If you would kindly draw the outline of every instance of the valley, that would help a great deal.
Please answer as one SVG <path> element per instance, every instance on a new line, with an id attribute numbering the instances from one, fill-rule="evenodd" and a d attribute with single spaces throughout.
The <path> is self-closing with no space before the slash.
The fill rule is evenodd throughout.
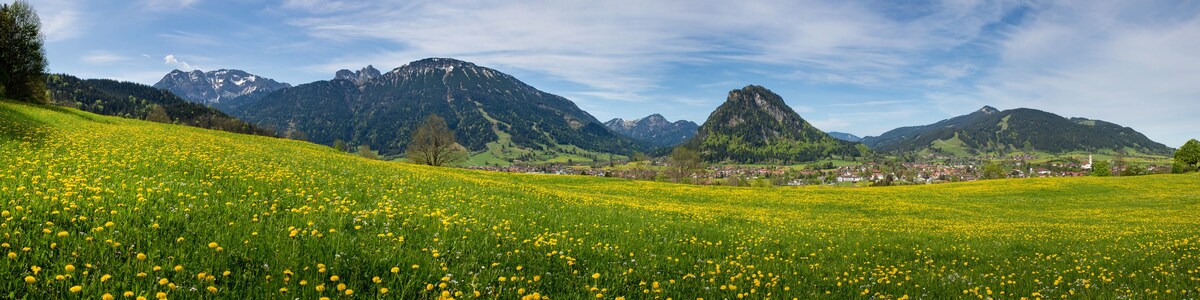
<path id="1" fill-rule="evenodd" d="M 4 101 L 0 105 L 0 163 L 13 167 L 0 171 L 4 245 L 8 257 L 0 261 L 0 272 L 10 274 L 0 287 L 16 298 L 67 298 L 78 294 L 186 298 L 276 297 L 521 298 L 526 297 L 651 298 L 682 297 L 725 298 L 898 298 L 936 295 L 1114 298 L 1154 295 L 1186 297 L 1199 291 L 1188 275 L 1199 269 L 1197 240 L 1198 174 L 1113 177 L 1018 179 L 871 189 L 710 187 L 587 177 L 509 174 L 429 167 L 364 159 L 308 143 L 94 115 L 71 109 L 52 109 Z"/>
<path id="2" fill-rule="evenodd" d="M 1193 37 L 1200 34 L 1200 2 L 856 1 L 350 1 L 0 1 L 0 299 L 417 299 L 598 299 L 892 299 L 1198 299 L 1200 295 L 1200 128 L 1196 124 L 1200 60 Z"/>

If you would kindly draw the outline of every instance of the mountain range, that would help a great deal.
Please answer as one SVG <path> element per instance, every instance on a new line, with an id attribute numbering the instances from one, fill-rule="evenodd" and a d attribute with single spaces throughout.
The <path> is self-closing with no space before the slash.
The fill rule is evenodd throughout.
<path id="1" fill-rule="evenodd" d="M 289 83 L 281 83 L 269 78 L 251 74 L 241 70 L 231 69 L 221 69 L 213 71 L 205 72 L 198 70 L 187 72 L 179 70 L 174 70 L 163 77 L 154 87 L 167 90 L 189 101 L 211 106 L 220 105 L 235 105 L 243 100 L 234 100 L 238 98 L 244 98 L 248 99 L 259 98 L 274 91 L 291 87 Z"/>
<path id="2" fill-rule="evenodd" d="M 1149 139 L 1130 128 L 1103 121 L 1080 118 L 1065 118 L 1048 112 L 1024 108 L 1000 111 L 987 105 L 976 112 L 927 125 L 896 128 L 881 135 L 861 138 L 852 134 L 820 131 L 803 119 L 777 95 L 760 86 L 751 85 L 730 92 L 725 103 L 715 110 L 702 127 L 691 121 L 670 122 L 657 113 L 637 120 L 614 119 L 602 123 L 567 99 L 543 92 L 499 71 L 450 58 L 432 58 L 415 61 L 384 73 L 369 65 L 356 71 L 345 69 L 335 72 L 333 79 L 292 86 L 239 70 L 225 69 L 210 72 L 173 70 L 155 85 L 192 102 L 209 105 L 254 124 L 258 124 L 281 135 L 330 145 L 337 139 L 352 145 L 366 145 L 388 156 L 402 153 L 414 127 L 430 113 L 445 117 L 461 144 L 483 158 L 484 163 L 527 161 L 569 157 L 579 161 L 679 145 L 699 149 L 706 160 L 746 163 L 792 163 L 838 156 L 860 156 L 869 151 L 855 142 L 880 152 L 931 151 L 965 156 L 1019 150 L 1051 152 L 1129 150 L 1150 154 L 1170 154 L 1172 149 Z"/>
<path id="3" fill-rule="evenodd" d="M 693 122 L 685 120 L 680 120 L 673 122 L 668 121 L 666 118 L 659 114 L 653 114 L 643 118 L 632 120 L 626 120 L 619 118 L 615 118 L 604 123 L 607 128 L 617 133 L 654 146 L 661 147 L 671 147 L 682 143 L 696 134 L 699 127 L 699 125 Z"/>
<path id="4" fill-rule="evenodd" d="M 886 152 L 927 150 L 965 156 L 997 152 L 1008 152 L 1020 150 L 1059 153 L 1074 151 L 1129 150 L 1150 154 L 1170 155 L 1172 149 L 1160 143 L 1155 142 L 1133 129 L 1104 121 L 1081 118 L 1068 118 L 1036 109 L 1020 108 L 1001 111 L 988 105 L 974 112 L 927 125 L 896 128 L 881 135 L 864 137 L 861 142 L 875 150 Z"/>
<path id="5" fill-rule="evenodd" d="M 832 131 L 827 134 L 837 139 L 852 142 L 861 142 L 862 138 L 853 134 L 841 132 Z"/>
<path id="6" fill-rule="evenodd" d="M 867 151 L 856 143 L 839 140 L 814 127 L 786 104 L 780 96 L 761 86 L 750 85 L 743 88 L 730 91 L 726 101 L 715 110 L 698 130 L 697 135 L 683 144 L 683 146 L 699 150 L 704 159 L 711 162 L 729 161 L 739 163 L 780 163 L 784 164 L 824 159 L 834 156 L 861 156 Z"/>
<path id="7" fill-rule="evenodd" d="M 633 140 L 616 134 L 568 99 L 538 90 L 507 74 L 471 63 L 447 58 L 430 58 L 412 62 L 382 74 L 369 66 L 357 72 L 338 71 L 333 80 L 319 81 L 279 90 L 257 99 L 247 99 L 237 106 L 228 108 L 228 112 L 250 122 L 272 128 L 282 134 L 328 145 L 339 139 L 351 145 L 367 145 L 385 155 L 403 154 L 413 130 L 427 115 L 435 114 L 445 118 L 460 144 L 475 152 L 488 152 L 504 161 L 529 160 L 534 155 L 555 153 L 598 156 L 602 153 L 628 154 L 645 147 Z"/>

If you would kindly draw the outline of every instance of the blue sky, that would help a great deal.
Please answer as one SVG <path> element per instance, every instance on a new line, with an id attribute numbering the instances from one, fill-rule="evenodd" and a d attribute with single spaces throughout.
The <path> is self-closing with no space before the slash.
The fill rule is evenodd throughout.
<path id="1" fill-rule="evenodd" d="M 233 68 L 294 84 L 330 79 L 337 69 L 357 69 L 370 64 L 383 71 L 426 57 L 454 57 L 509 73 L 539 89 L 567 97 L 602 121 L 615 117 L 636 118 L 654 113 L 701 122 L 724 100 L 728 90 L 759 83 L 781 95 L 801 115 L 822 130 L 874 136 L 896 127 L 931 123 L 989 105 L 1002 109 L 1030 107 L 1072 117 L 1101 119 L 1133 128 L 1174 148 L 1190 138 L 1200 138 L 1200 1 L 783 1 L 539 1 L 343 1 L 287 0 L 280 1 L 140 0 L 131 1 L 31 0 L 43 20 L 51 71 L 89 78 L 108 78 L 153 84 L 170 70 Z"/>

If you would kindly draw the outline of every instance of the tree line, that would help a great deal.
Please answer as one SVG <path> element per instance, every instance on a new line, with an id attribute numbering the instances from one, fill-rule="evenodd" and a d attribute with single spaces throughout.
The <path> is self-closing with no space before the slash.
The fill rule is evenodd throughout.
<path id="1" fill-rule="evenodd" d="M 21 101 L 43 104 L 50 102 L 45 83 L 46 79 L 45 69 L 48 64 L 43 46 L 44 37 L 40 32 L 40 20 L 34 8 L 28 3 L 24 1 L 17 1 L 11 4 L 0 4 L 0 96 Z"/>

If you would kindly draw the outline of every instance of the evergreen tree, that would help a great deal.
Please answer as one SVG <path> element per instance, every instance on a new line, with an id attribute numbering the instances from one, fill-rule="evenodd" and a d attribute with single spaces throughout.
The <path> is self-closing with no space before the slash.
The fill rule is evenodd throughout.
<path id="1" fill-rule="evenodd" d="M 36 12 L 31 5 L 24 1 L 17 1 L 12 4 L 0 5 L 0 96 L 42 104 L 48 103 L 45 81 L 46 76 L 45 71 L 47 64 L 43 47 L 43 37 L 40 32 L 40 20 Z"/>

